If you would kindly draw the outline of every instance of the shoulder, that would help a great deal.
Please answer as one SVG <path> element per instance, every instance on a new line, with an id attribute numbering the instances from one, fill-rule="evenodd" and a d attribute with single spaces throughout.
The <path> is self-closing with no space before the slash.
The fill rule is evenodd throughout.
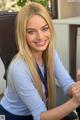
<path id="1" fill-rule="evenodd" d="M 20 70 L 24 69 L 22 68 L 27 69 L 28 68 L 28 64 L 21 58 L 19 58 L 14 60 L 13 60 L 9 66 L 9 69 Z"/>
<path id="2" fill-rule="evenodd" d="M 55 49 L 54 56 L 54 60 L 55 62 L 60 59 L 58 55 L 58 53 Z"/>
<path id="3" fill-rule="evenodd" d="M 16 76 L 24 73 L 25 74 L 26 73 L 30 75 L 31 77 L 30 72 L 28 65 L 23 59 L 19 58 L 17 59 L 12 61 L 10 65 L 9 64 L 8 72 L 8 76 L 12 75 L 16 75 Z"/>

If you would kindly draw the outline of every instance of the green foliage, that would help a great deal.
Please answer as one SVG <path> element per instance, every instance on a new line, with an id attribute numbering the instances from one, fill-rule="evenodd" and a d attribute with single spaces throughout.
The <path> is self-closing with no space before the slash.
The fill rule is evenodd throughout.
<path id="1" fill-rule="evenodd" d="M 41 4 L 47 8 L 48 8 L 48 0 L 31 0 L 31 1 L 40 3 Z"/>
<path id="2" fill-rule="evenodd" d="M 48 0 L 18 0 L 17 3 L 18 6 L 24 6 L 26 2 L 32 1 L 33 2 L 37 2 L 41 4 L 48 9 Z"/>
<path id="3" fill-rule="evenodd" d="M 17 5 L 22 7 L 23 6 L 24 6 L 27 1 L 28 0 L 18 0 L 17 3 Z"/>

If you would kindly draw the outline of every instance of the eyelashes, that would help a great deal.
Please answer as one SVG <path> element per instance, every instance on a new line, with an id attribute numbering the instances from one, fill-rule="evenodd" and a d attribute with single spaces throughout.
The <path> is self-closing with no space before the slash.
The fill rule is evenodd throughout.
<path id="1" fill-rule="evenodd" d="M 32 34 L 37 33 L 37 30 L 33 29 L 29 30 L 27 28 L 26 32 L 29 34 Z M 41 31 L 45 32 L 50 28 L 48 26 L 46 27 L 41 28 Z"/>

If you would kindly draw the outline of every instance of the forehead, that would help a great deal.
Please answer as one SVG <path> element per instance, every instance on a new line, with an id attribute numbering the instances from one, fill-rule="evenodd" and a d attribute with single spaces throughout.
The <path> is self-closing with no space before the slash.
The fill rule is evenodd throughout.
<path id="1" fill-rule="evenodd" d="M 32 15 L 27 22 L 27 27 L 39 27 L 43 26 L 47 24 L 46 20 L 41 16 L 39 15 Z"/>

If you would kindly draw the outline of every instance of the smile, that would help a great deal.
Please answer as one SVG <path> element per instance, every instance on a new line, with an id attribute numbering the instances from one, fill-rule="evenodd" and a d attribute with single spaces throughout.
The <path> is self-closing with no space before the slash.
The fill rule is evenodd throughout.
<path id="1" fill-rule="evenodd" d="M 40 46 L 44 46 L 46 43 L 46 39 L 45 41 L 35 42 L 36 45 Z"/>

